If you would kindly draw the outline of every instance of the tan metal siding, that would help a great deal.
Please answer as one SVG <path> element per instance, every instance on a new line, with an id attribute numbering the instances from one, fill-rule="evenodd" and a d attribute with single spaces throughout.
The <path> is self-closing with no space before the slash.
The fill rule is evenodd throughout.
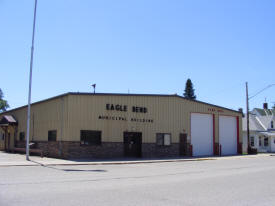
<path id="1" fill-rule="evenodd" d="M 190 142 L 190 114 L 193 112 L 215 114 L 215 142 L 219 142 L 218 122 L 219 115 L 224 115 L 239 116 L 239 134 L 242 135 L 242 118 L 240 113 L 203 103 L 186 100 L 182 98 L 174 96 L 134 96 L 104 95 L 80 95 L 68 95 L 35 104 L 31 108 L 31 119 L 30 140 L 43 141 L 48 141 L 48 131 L 57 129 L 57 140 L 68 141 L 80 141 L 80 130 L 98 130 L 102 131 L 102 142 L 123 142 L 123 131 L 133 131 L 142 132 L 142 139 L 144 143 L 155 143 L 156 139 L 156 133 L 171 133 L 172 137 L 172 142 L 179 143 L 179 133 L 186 133 Z M 26 135 L 27 106 L 4 114 L 13 114 L 19 123 L 18 128 L 17 139 L 22 130 Z M 115 104 L 128 105 L 128 112 L 114 111 L 110 111 L 106 110 L 106 103 Z M 126 117 L 129 121 L 113 120 L 102 120 L 98 119 L 99 115 Z M 148 113 L 135 113 L 131 111 L 132 106 L 147 107 Z M 134 122 L 130 121 L 131 118 L 148 119 L 153 119 L 153 123 Z M 243 139 L 240 136 L 240 141 Z"/>
<path id="2" fill-rule="evenodd" d="M 57 140 L 61 140 L 65 137 L 68 125 L 67 116 L 67 97 L 62 97 L 60 98 L 51 100 L 37 104 L 31 106 L 30 134 L 30 141 L 34 140 L 37 141 L 48 141 L 48 130 L 57 130 Z M 25 136 L 26 138 L 27 123 L 26 125 L 27 119 L 27 107 L 5 113 L 5 115 L 13 115 L 18 122 L 17 134 L 16 137 L 19 141 L 19 132 L 25 132 Z"/>
<path id="3" fill-rule="evenodd" d="M 69 126 L 67 140 L 74 141 L 80 141 L 80 130 L 98 130 L 102 131 L 102 141 L 107 142 L 119 142 L 123 141 L 123 131 L 133 131 L 142 132 L 142 140 L 146 143 L 155 143 L 156 133 L 172 133 L 172 142 L 179 143 L 179 134 L 186 132 L 190 141 L 190 114 L 193 112 L 215 114 L 215 132 L 216 142 L 218 142 L 218 118 L 219 114 L 225 115 L 238 116 L 242 117 L 240 113 L 201 103 L 187 100 L 177 97 L 147 96 L 128 96 L 82 95 L 69 95 Z M 107 103 L 113 104 L 128 105 L 128 112 L 114 111 L 109 111 L 105 108 Z M 99 115 L 123 117 L 127 117 L 129 121 L 109 120 L 103 120 L 97 119 Z M 139 106 L 148 108 L 148 113 L 134 113 L 130 110 L 132 106 Z M 153 119 L 153 123 L 130 122 L 130 118 Z"/>

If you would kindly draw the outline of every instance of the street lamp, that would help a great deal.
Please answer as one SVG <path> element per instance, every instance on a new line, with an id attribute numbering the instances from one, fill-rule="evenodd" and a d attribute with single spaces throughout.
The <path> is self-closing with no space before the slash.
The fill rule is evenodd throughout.
<path id="1" fill-rule="evenodd" d="M 248 82 L 246 82 L 246 99 L 247 115 L 247 151 L 249 154 L 250 150 L 250 144 L 249 139 L 250 135 L 249 126 L 249 100 L 253 98 L 265 90 L 273 86 L 275 86 L 275 84 L 271 84 L 262 89 L 258 92 L 257 93 L 250 97 L 248 95 Z"/>
<path id="2" fill-rule="evenodd" d="M 26 160 L 30 161 L 29 160 L 29 148 L 30 124 L 30 111 L 31 95 L 32 77 L 33 58 L 34 48 L 34 44 L 35 30 L 36 16 L 37 0 L 35 0 L 34 14 L 33 23 L 32 40 L 31 53 L 30 66 L 29 81 L 29 85 L 28 102 L 27 120 L 27 130 L 26 147 Z"/>

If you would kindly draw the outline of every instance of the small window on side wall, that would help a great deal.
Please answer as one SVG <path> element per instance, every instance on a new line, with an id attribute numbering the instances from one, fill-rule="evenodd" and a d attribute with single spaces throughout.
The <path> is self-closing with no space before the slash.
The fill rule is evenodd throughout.
<path id="1" fill-rule="evenodd" d="M 57 131 L 55 130 L 51 130 L 49 131 L 48 132 L 48 141 L 56 141 L 57 133 Z"/>
<path id="2" fill-rule="evenodd" d="M 156 144 L 159 146 L 170 146 L 171 144 L 171 134 L 167 133 L 157 133 L 156 136 Z"/>
<path id="3" fill-rule="evenodd" d="M 274 123 L 275 122 L 271 121 L 271 128 L 274 128 Z"/>
<path id="4" fill-rule="evenodd" d="M 85 145 L 101 145 L 101 131 L 85 130 L 81 130 L 80 133 L 80 144 L 84 146 Z"/>
<path id="5" fill-rule="evenodd" d="M 19 135 L 19 141 L 25 141 L 25 132 L 20 132 Z"/>

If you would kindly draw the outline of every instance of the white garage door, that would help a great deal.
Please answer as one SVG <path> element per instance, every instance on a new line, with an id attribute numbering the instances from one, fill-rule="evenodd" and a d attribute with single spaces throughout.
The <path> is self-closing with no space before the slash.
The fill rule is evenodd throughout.
<path id="1" fill-rule="evenodd" d="M 224 116 L 220 116 L 219 119 L 219 141 L 222 147 L 221 146 L 222 155 L 230 155 L 237 154 L 237 122 L 236 117 Z"/>
<path id="2" fill-rule="evenodd" d="M 191 116 L 191 143 L 193 147 L 193 156 L 209 156 L 213 155 L 213 116 L 209 114 L 204 114 L 192 113 Z"/>

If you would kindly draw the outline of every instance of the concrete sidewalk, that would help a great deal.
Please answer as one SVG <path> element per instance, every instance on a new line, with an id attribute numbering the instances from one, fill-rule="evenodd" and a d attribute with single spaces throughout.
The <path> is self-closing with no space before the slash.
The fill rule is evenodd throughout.
<path id="1" fill-rule="evenodd" d="M 210 157 L 187 158 L 151 159 L 127 159 L 101 160 L 97 160 L 93 159 L 91 160 L 87 159 L 71 160 L 67 160 L 59 159 L 44 157 L 42 158 L 38 156 L 30 156 L 30 161 L 26 161 L 26 156 L 23 154 L 19 154 L 7 153 L 0 150 L 0 167 L 15 166 L 38 166 L 43 165 L 43 166 L 66 165 L 103 165 L 126 164 L 134 164 L 151 163 L 174 162 L 192 161 L 215 160 L 221 160 L 241 158 L 254 158 L 266 156 L 270 156 L 272 154 L 266 153 L 268 154 L 246 155 L 227 156 L 221 157 L 216 157 L 218 156 Z"/>

